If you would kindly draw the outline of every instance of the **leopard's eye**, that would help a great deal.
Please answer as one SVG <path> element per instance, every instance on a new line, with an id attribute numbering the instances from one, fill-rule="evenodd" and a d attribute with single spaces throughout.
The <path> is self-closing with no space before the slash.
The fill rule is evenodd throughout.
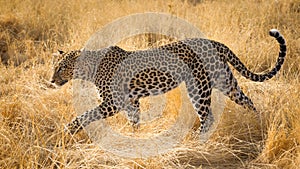
<path id="1" fill-rule="evenodd" d="M 65 71 L 66 68 L 64 67 L 58 67 L 60 68 L 56 71 L 59 73 L 63 71 Z"/>
<path id="2" fill-rule="evenodd" d="M 63 64 L 59 65 L 59 67 L 58 72 L 63 71 L 65 71 L 67 68 L 67 66 Z"/>

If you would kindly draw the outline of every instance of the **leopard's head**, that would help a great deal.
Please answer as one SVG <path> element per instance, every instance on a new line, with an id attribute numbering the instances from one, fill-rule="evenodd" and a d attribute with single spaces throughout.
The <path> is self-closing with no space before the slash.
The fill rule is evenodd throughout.
<path id="1" fill-rule="evenodd" d="M 56 85 L 61 86 L 63 85 L 73 78 L 73 73 L 76 60 L 80 55 L 81 54 L 81 50 L 72 51 L 68 52 L 60 51 L 59 49 L 58 53 L 54 53 L 53 56 L 53 68 L 54 72 L 51 79 L 51 83 L 55 83 Z"/>

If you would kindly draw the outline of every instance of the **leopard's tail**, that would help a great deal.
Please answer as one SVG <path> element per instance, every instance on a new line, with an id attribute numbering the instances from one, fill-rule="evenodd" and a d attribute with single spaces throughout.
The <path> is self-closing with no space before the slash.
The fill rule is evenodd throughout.
<path id="1" fill-rule="evenodd" d="M 270 79 L 277 74 L 278 71 L 280 70 L 285 58 L 287 49 L 284 37 L 281 35 L 279 31 L 275 29 L 271 29 L 269 32 L 270 36 L 275 37 L 278 42 L 280 46 L 280 50 L 278 58 L 276 63 L 274 67 L 269 72 L 262 74 L 258 74 L 254 73 L 247 69 L 243 63 L 236 57 L 234 53 L 231 52 L 231 50 L 229 50 L 229 55 L 227 59 L 228 62 L 245 77 L 250 80 L 258 82 L 262 82 L 266 80 Z"/>

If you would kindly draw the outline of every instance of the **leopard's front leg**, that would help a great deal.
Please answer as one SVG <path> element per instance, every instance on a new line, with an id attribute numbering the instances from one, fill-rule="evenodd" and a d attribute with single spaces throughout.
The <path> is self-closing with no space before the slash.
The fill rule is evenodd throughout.
<path id="1" fill-rule="evenodd" d="M 128 119 L 131 123 L 134 129 L 138 129 L 140 125 L 140 104 L 138 99 L 131 99 L 131 101 L 126 105 L 127 117 Z"/>
<path id="2" fill-rule="evenodd" d="M 65 132 L 68 132 L 72 134 L 75 134 L 80 131 L 86 126 L 90 124 L 90 123 L 98 120 L 108 118 L 106 117 L 113 116 L 117 111 L 117 107 L 112 104 L 111 102 L 105 101 L 98 106 L 93 109 L 87 111 L 81 115 L 76 117 L 74 120 L 65 126 Z"/>

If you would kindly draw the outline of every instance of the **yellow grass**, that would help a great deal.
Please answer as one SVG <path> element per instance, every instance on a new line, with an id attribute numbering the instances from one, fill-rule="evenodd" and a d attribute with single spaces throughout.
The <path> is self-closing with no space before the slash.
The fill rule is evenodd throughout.
<path id="1" fill-rule="evenodd" d="M 8 44 L 11 64 L 7 67 L 0 64 L 0 168 L 208 168 L 300 168 L 300 108 L 299 104 L 300 96 L 299 74 L 300 60 L 300 4 L 298 0 L 267 1 L 257 0 L 244 1 L 234 0 L 199 1 L 196 5 L 183 0 L 169 1 L 82 1 L 77 0 L 65 1 L 13 0 L 15 1 L 0 1 L 0 39 Z M 74 137 L 66 136 L 63 132 L 63 125 L 76 116 L 72 102 L 72 87 L 71 82 L 58 89 L 53 89 L 47 82 L 51 75 L 51 54 L 58 49 L 70 50 L 82 48 L 89 37 L 104 25 L 120 17 L 135 13 L 150 12 L 148 11 L 169 13 L 180 17 L 197 26 L 209 38 L 222 42 L 231 48 L 252 71 L 259 72 L 264 71 L 274 65 L 279 50 L 275 40 L 268 36 L 268 30 L 272 28 L 278 28 L 287 40 L 288 52 L 286 60 L 283 67 L 275 78 L 263 83 L 249 82 L 236 73 L 240 85 L 247 95 L 253 100 L 261 115 L 261 121 L 257 121 L 253 113 L 228 100 L 220 126 L 209 141 L 203 145 L 195 138 L 189 135 L 182 144 L 169 153 L 146 159 L 127 159 L 104 151 L 89 140 L 86 134 L 82 132 Z M 116 125 L 117 119 L 122 120 L 120 116 L 108 120 L 111 125 Z M 15 68 L 13 62 L 24 63 Z M 172 103 L 172 92 L 167 97 Z M 169 112 L 175 112 L 174 107 L 170 106 Z M 174 99 L 178 95 L 175 90 Z M 149 133 L 144 126 L 145 133 Z"/>

